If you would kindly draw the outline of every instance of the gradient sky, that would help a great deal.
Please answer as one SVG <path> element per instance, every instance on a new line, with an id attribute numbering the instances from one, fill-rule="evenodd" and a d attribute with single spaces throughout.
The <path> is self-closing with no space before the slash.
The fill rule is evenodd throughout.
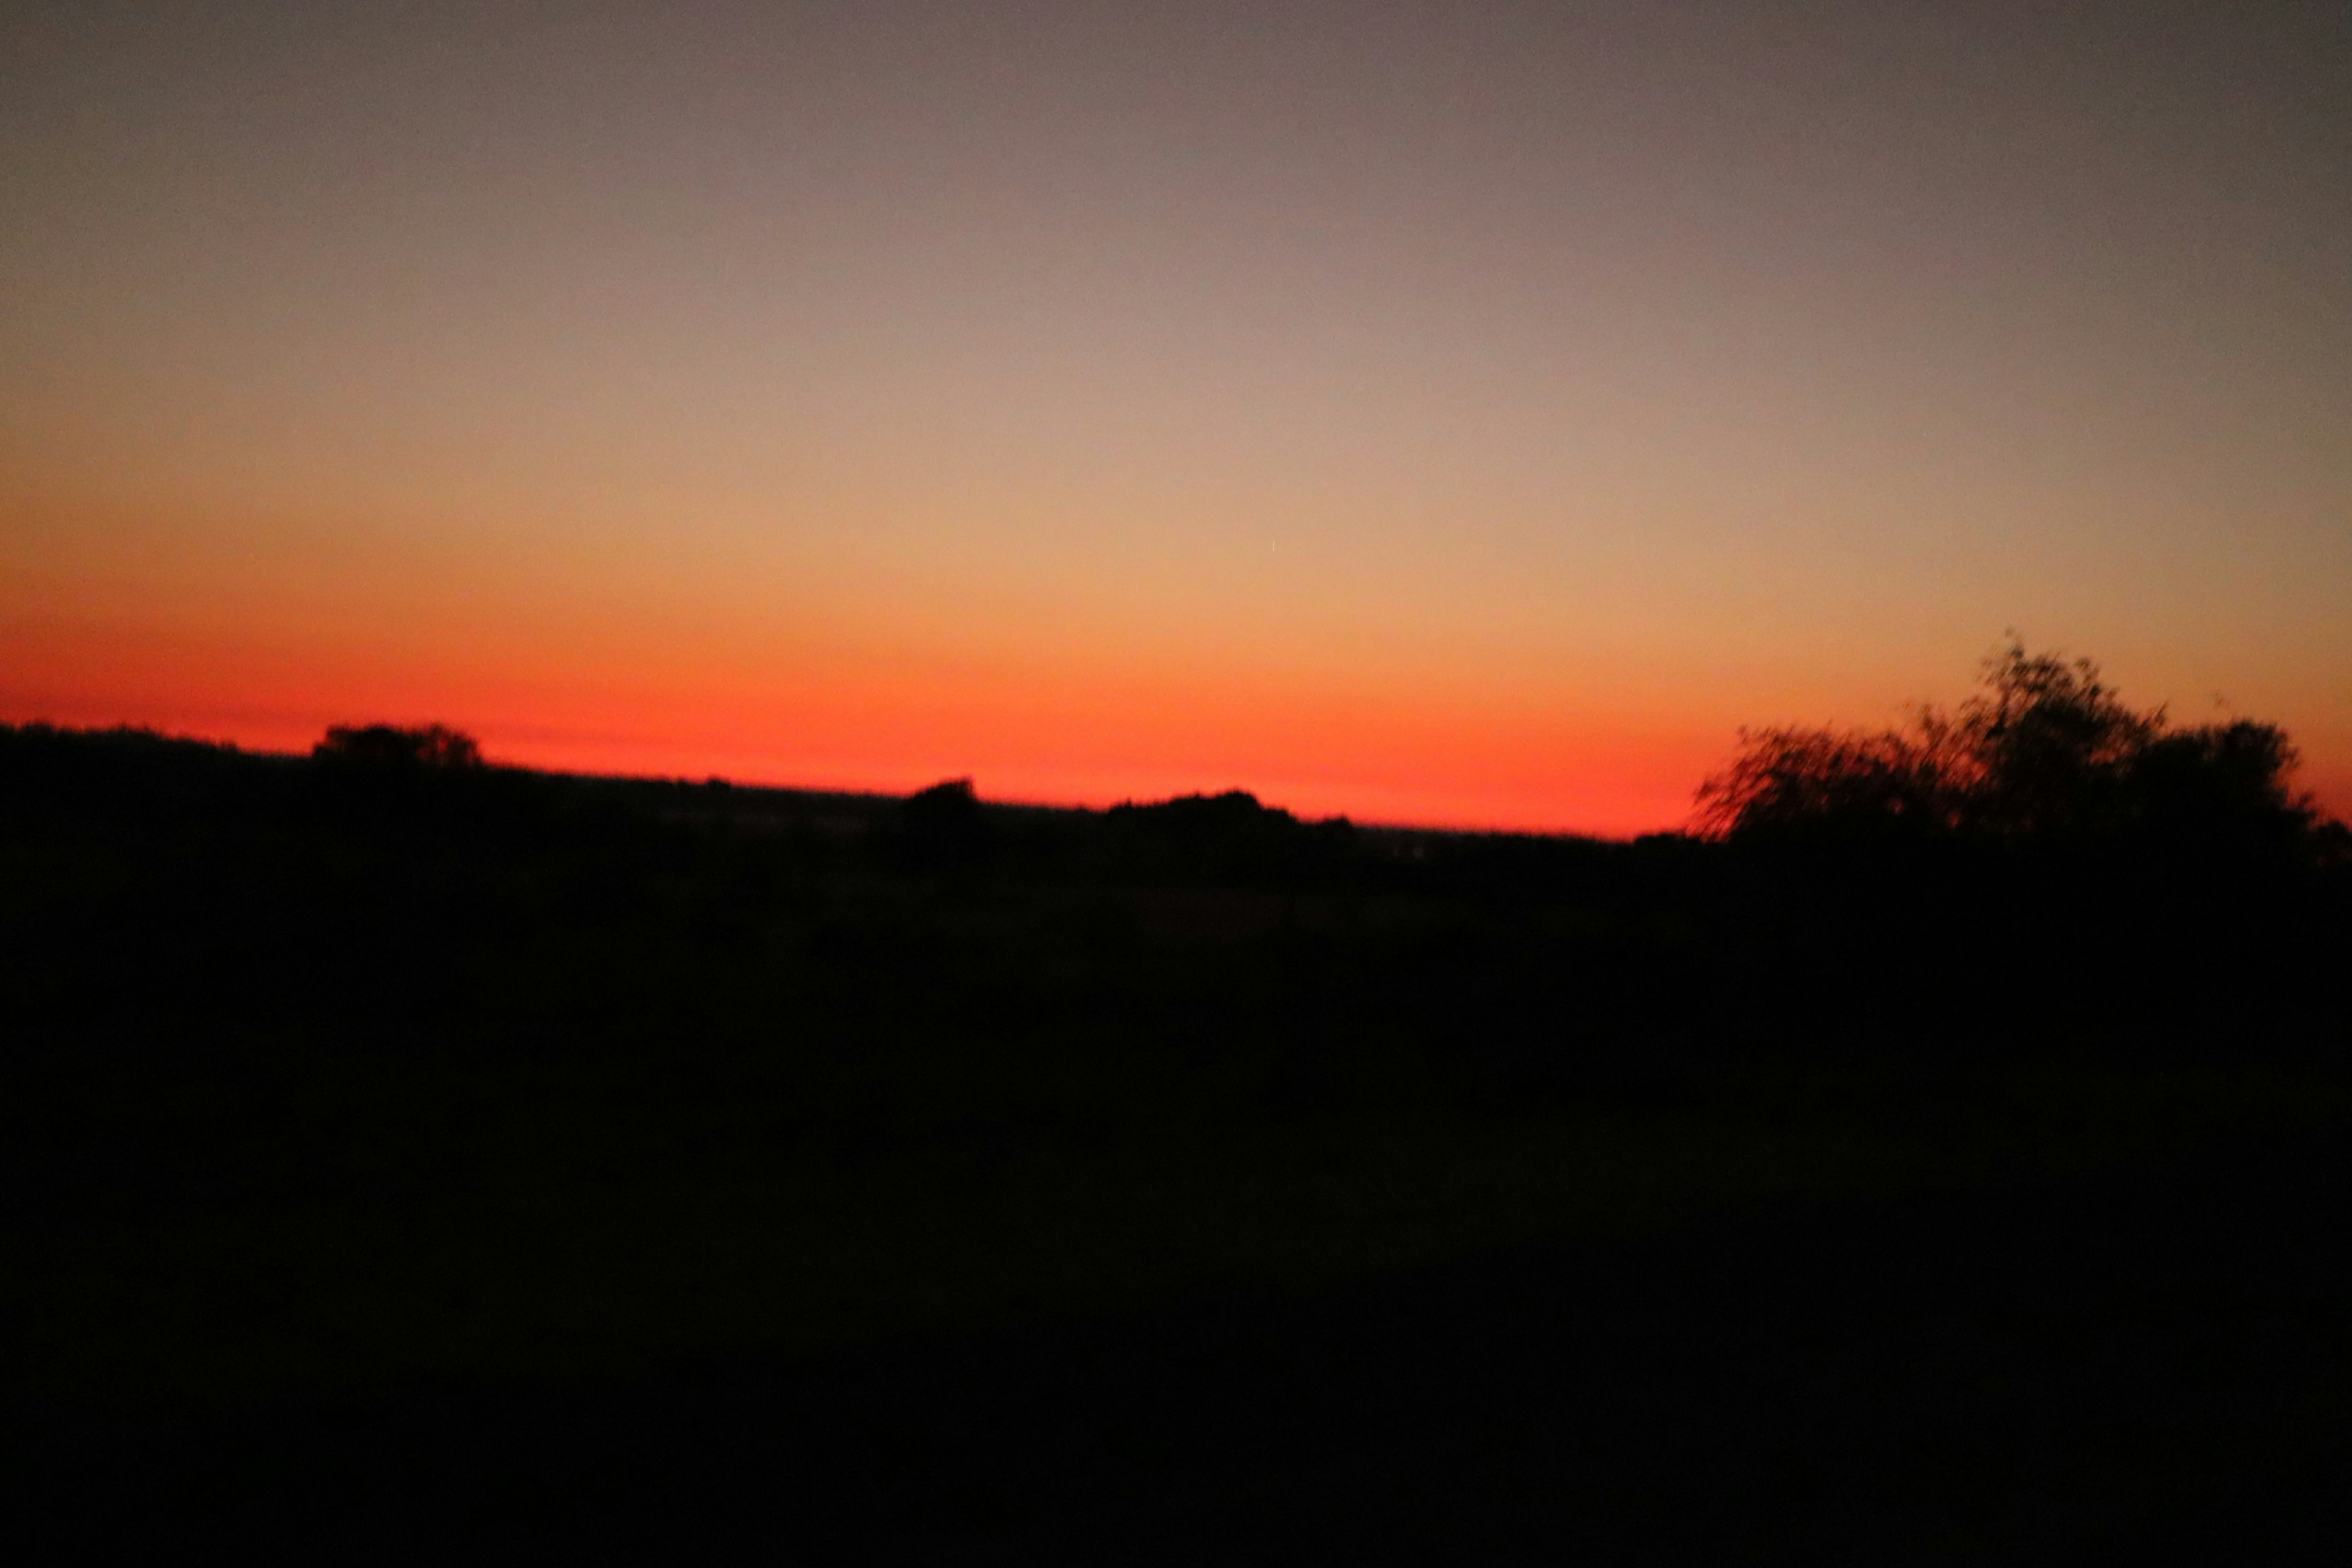
<path id="1" fill-rule="evenodd" d="M 2329 805 L 2352 811 L 2352 8 L 2281 5 L 850 4 L 110 5 L 82 0 L 0 16 L 0 717 L 155 727 L 294 749 L 331 721 L 446 720 L 497 758 L 557 766 L 897 790 L 969 773 L 988 797 L 1097 803 L 1238 785 L 1310 815 L 1621 832 L 1675 825 L 1741 723 L 1898 721 L 1911 699 L 1957 700 L 2002 634 L 2100 658 L 2129 700 L 2286 723 Z"/>

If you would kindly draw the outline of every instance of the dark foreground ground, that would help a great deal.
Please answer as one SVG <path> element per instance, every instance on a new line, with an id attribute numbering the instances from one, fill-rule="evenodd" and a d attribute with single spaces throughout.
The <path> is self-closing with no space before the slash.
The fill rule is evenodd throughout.
<path id="1" fill-rule="evenodd" d="M 2338 1132 L 2139 1171 L 1955 1197 L 1775 1213 L 1661 1238 L 1512 1250 L 1287 1299 L 1219 1297 L 1069 1325 L 787 1363 L 712 1361 L 637 1386 L 561 1394 L 482 1387 L 73 1436 L 11 1463 L 42 1501 L 51 1545 L 89 1554 L 120 1535 L 170 1550 L 197 1538 L 297 1547 L 314 1561 L 856 1563 L 1529 1561 L 2338 1563 L 2352 1511 L 2352 1142 Z"/>
<path id="2" fill-rule="evenodd" d="M 2352 1511 L 2352 868 L 2219 837 L 2011 848 L 1487 839 L 1300 824 L 1239 796 L 1101 814 L 993 809 L 953 791 L 908 802 L 476 771 L 372 772 L 156 740 L 0 731 L 0 1560 L 459 1563 L 2339 1562 Z"/>

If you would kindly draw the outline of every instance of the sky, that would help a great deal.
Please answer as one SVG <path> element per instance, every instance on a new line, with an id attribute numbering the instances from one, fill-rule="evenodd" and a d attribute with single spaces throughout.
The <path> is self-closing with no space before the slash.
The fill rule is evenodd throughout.
<path id="1" fill-rule="evenodd" d="M 1087 805 L 1240 786 L 1308 816 L 1619 834 L 1676 826 L 1744 724 L 1899 722 L 1915 700 L 1955 701 L 2005 637 L 2097 659 L 2130 702 L 2285 724 L 2325 804 L 2352 815 L 2352 11 L 2341 5 L 1188 4 L 11 4 L 0 16 L 0 720 L 136 725 L 298 750 L 333 722 L 452 722 L 499 760 L 551 767 L 894 791 L 970 774 L 984 797 Z"/>

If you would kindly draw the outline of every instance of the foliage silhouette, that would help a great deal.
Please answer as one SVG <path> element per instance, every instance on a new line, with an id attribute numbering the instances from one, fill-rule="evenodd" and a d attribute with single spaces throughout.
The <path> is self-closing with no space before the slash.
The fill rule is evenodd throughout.
<path id="1" fill-rule="evenodd" d="M 987 857 L 992 835 L 971 778 L 965 777 L 936 784 L 909 796 L 898 809 L 896 826 L 899 848 L 911 864 L 937 869 L 970 867 Z"/>
<path id="2" fill-rule="evenodd" d="M 484 765 L 478 745 L 470 735 L 437 723 L 404 729 L 385 724 L 331 727 L 313 751 L 313 758 L 332 765 L 383 771 L 414 772 L 446 772 L 476 769 Z"/>
<path id="3" fill-rule="evenodd" d="M 1111 807 L 1101 818 L 1102 834 L 1116 862 L 1135 869 L 1189 879 L 1282 880 L 1315 878 L 1346 863 L 1359 849 L 1354 830 L 1344 817 L 1308 825 L 1283 809 L 1266 806 L 1247 791 L 1231 790 L 1213 795 L 1194 794 L 1150 804 L 1126 803 Z"/>
<path id="4" fill-rule="evenodd" d="M 1923 705 L 1905 729 L 1879 731 L 1790 727 L 1742 731 L 1740 753 L 1698 789 L 1696 821 L 1705 833 L 1735 839 L 1912 840 L 1956 837 L 1990 844 L 2029 845 L 2125 838 L 2268 855 L 2311 851 L 2318 815 L 2288 783 L 2298 758 L 2285 733 L 2274 725 L 2247 721 L 2179 729 L 2161 708 L 2143 712 L 2125 705 L 2092 660 L 2029 652 L 2015 640 L 1985 661 L 1980 689 L 1952 712 Z"/>

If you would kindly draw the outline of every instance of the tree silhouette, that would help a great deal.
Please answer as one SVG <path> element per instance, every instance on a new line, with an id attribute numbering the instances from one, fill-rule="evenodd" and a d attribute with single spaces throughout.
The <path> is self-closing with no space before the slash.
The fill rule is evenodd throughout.
<path id="1" fill-rule="evenodd" d="M 1697 790 L 1696 825 L 1709 835 L 1737 838 L 1950 837 L 2021 843 L 2125 836 L 2249 847 L 2308 841 L 2318 822 L 2311 803 L 2289 787 L 2298 755 L 2283 729 L 2252 721 L 2175 729 L 2162 708 L 2142 712 L 2125 704 L 2091 659 L 2029 653 L 2014 640 L 1984 662 L 1980 689 L 1951 712 L 1923 705 L 1906 728 L 1881 731 L 1793 727 L 1740 731 L 1740 752 Z"/>
<path id="2" fill-rule="evenodd" d="M 911 795 L 899 807 L 896 820 L 901 850 L 916 864 L 938 868 L 967 866 L 983 858 L 990 845 L 989 825 L 971 780 L 968 777 L 940 782 Z"/>
<path id="3" fill-rule="evenodd" d="M 313 748 L 312 758 L 326 763 L 384 772 L 444 772 L 479 768 L 483 762 L 477 741 L 462 731 L 436 723 L 417 728 L 402 728 L 387 725 L 332 726 Z"/>

